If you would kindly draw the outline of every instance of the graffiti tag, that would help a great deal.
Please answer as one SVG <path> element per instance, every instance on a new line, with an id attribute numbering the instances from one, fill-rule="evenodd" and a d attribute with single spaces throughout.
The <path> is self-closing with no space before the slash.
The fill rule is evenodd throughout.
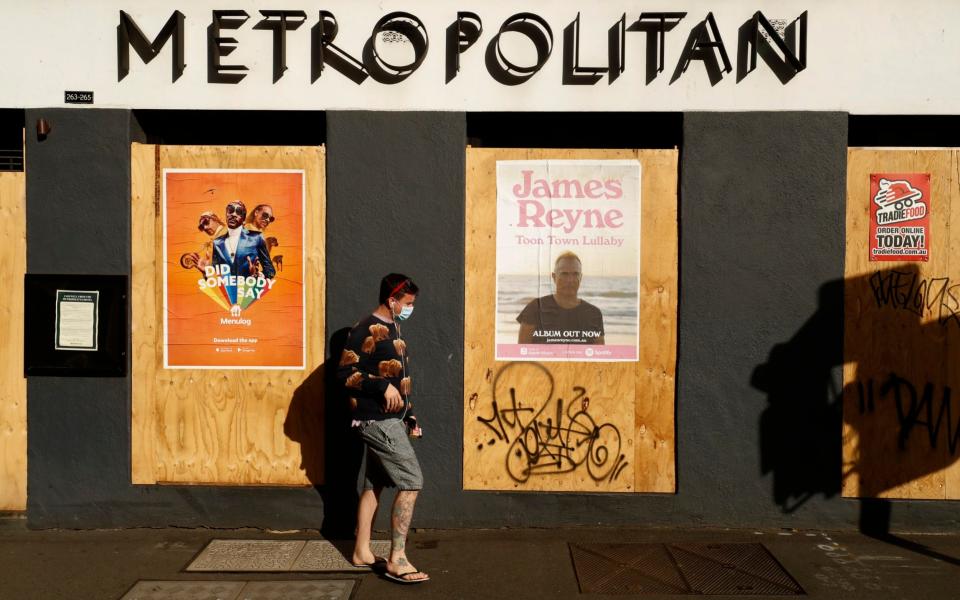
<path id="1" fill-rule="evenodd" d="M 926 314 L 936 314 L 940 324 L 944 325 L 951 321 L 960 326 L 960 284 L 951 282 L 949 277 L 933 278 L 921 278 L 918 273 L 893 270 L 875 272 L 870 278 L 870 284 L 878 308 L 890 307 L 907 311 L 922 317 Z"/>
<path id="2" fill-rule="evenodd" d="M 900 429 L 897 443 L 901 449 L 906 449 L 908 440 L 914 429 L 925 429 L 930 448 L 936 449 L 943 431 L 951 455 L 955 455 L 960 441 L 960 415 L 955 422 L 952 412 L 952 389 L 944 384 L 938 394 L 934 383 L 926 383 L 918 393 L 918 387 L 908 380 L 893 373 L 880 385 L 877 395 L 873 379 L 866 382 L 857 381 L 858 407 L 861 414 L 875 411 L 877 397 L 881 400 L 892 397 L 895 405 Z"/>
<path id="3" fill-rule="evenodd" d="M 585 387 L 573 386 L 571 399 L 553 398 L 553 378 L 542 365 L 526 364 L 540 369 L 548 376 L 550 384 L 545 403 L 537 407 L 537 402 L 518 397 L 517 387 L 509 386 L 509 397 L 505 402 L 497 396 L 497 381 L 494 382 L 494 396 L 489 417 L 478 416 L 477 420 L 485 425 L 493 435 L 487 445 L 507 444 L 506 467 L 509 476 L 518 483 L 526 482 L 533 476 L 558 475 L 582 469 L 596 482 L 615 481 L 627 465 L 622 449 L 620 429 L 610 423 L 598 423 L 589 412 L 590 400 Z M 498 373 L 497 380 L 509 368 Z M 478 451 L 485 447 L 479 443 Z"/>

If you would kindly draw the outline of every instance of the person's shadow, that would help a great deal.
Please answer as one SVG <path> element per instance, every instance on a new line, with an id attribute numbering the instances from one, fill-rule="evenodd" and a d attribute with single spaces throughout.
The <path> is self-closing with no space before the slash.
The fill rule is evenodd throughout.
<path id="1" fill-rule="evenodd" d="M 959 560 L 890 533 L 891 501 L 880 497 L 893 489 L 928 481 L 960 458 L 946 422 L 935 418 L 950 400 L 948 382 L 937 377 L 943 369 L 947 327 L 956 327 L 960 321 L 948 311 L 925 323 L 922 316 L 930 311 L 936 284 L 923 284 L 919 269 L 912 265 L 877 271 L 871 275 L 829 282 L 820 287 L 818 309 L 789 340 L 773 347 L 765 363 L 755 367 L 750 384 L 768 395 L 768 404 L 759 421 L 762 474 L 772 474 L 774 502 L 789 514 L 820 493 L 828 499 L 848 489 L 848 495 L 860 497 L 860 531 L 869 536 L 955 565 Z M 844 424 L 857 443 L 847 464 L 843 460 Z M 856 370 L 851 382 L 842 390 L 837 367 Z M 947 302 L 946 287 L 940 298 Z"/>
<path id="2" fill-rule="evenodd" d="M 300 444 L 302 459 L 301 468 L 322 498 L 323 506 L 323 520 L 320 530 L 324 537 L 331 540 L 348 540 L 354 538 L 358 498 L 357 484 L 363 453 L 362 441 L 350 431 L 350 412 L 343 388 L 336 376 L 339 361 L 349 333 L 349 328 L 343 328 L 331 335 L 328 358 L 294 392 L 284 424 L 284 433 L 289 439 Z"/>

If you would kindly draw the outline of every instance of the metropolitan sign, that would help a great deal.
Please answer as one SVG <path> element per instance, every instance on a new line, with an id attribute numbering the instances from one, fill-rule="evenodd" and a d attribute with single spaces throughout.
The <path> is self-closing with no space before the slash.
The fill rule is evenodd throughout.
<path id="1" fill-rule="evenodd" d="M 77 106 L 186 109 L 544 111 L 838 110 L 864 114 L 957 114 L 960 82 L 960 39 L 951 28 L 960 21 L 960 4 L 930 0 L 910 3 L 807 0 L 685 0 L 663 3 L 612 1 L 532 0 L 521 5 L 507 0 L 388 0 L 383 2 L 268 0 L 194 0 L 182 3 L 141 0 L 88 0 L 82 3 L 36 0 L 6 4 L 0 24 L 0 52 L 11 60 L 0 61 L 1 107 Z"/>

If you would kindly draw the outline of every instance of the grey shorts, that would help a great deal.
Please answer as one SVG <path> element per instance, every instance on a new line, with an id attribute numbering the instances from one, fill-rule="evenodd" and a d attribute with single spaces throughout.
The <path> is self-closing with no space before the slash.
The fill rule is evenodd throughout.
<path id="1" fill-rule="evenodd" d="M 391 487 L 409 491 L 422 489 L 423 477 L 419 463 L 409 439 L 406 425 L 399 419 L 392 418 L 379 421 L 372 421 L 359 425 L 357 429 L 366 446 L 366 464 L 364 476 L 364 489 Z"/>

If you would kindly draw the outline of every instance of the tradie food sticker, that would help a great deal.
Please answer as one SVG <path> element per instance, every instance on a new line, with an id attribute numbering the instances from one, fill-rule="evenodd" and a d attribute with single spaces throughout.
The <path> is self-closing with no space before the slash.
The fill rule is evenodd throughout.
<path id="1" fill-rule="evenodd" d="M 900 174 L 886 174 L 871 174 L 871 210 L 870 261 L 925 261 L 929 260 L 930 173 Z"/>

